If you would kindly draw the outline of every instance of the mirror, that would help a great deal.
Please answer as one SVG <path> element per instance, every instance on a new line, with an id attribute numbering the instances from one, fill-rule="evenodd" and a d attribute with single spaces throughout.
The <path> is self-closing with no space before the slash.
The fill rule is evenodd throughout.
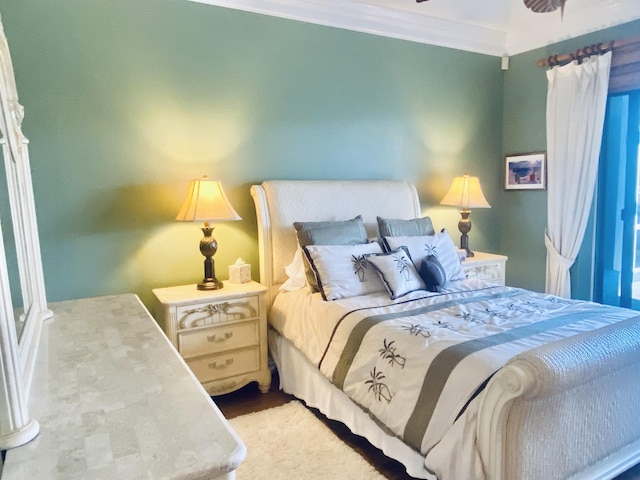
<path id="1" fill-rule="evenodd" d="M 9 280 L 17 339 L 19 345 L 24 330 L 25 318 L 19 278 L 19 273 L 16 255 L 15 238 L 9 205 L 9 198 L 6 186 L 6 183 L 3 179 L 0 183 L 0 226 L 2 229 L 2 235 L 4 239 L 4 243 Z M 4 165 L 4 161 L 0 161 L 0 179 L 6 178 Z M 4 158 L 2 153 L 0 153 L 0 159 Z"/>
<path id="2" fill-rule="evenodd" d="M 0 228 L 0 379 L 0 450 L 17 447 L 27 442 L 37 435 L 39 428 L 38 423 L 29 416 L 28 399 L 43 322 L 54 315 L 47 308 L 33 195 L 28 150 L 28 141 L 22 133 L 23 109 L 19 102 L 8 44 L 0 16 L 0 142 L 4 162 L 9 208 L 0 207 L 0 224 L 10 223 L 10 228 Z M 13 230 L 13 244 L 5 238 L 5 233 Z M 19 341 L 16 326 L 16 313 L 21 324 Z M 8 268 L 7 252 L 17 267 Z M 18 307 L 14 312 L 14 297 Z M 6 216 L 8 210 L 10 218 Z"/>

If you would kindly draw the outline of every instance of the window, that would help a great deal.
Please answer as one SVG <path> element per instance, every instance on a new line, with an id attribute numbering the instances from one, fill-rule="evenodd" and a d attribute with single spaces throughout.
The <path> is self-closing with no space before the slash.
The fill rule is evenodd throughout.
<path id="1" fill-rule="evenodd" d="M 640 90 L 626 93 L 610 95 L 608 100 L 599 170 L 596 237 L 594 300 L 606 304 L 623 306 L 640 310 L 640 184 L 639 180 L 640 106 Z"/>

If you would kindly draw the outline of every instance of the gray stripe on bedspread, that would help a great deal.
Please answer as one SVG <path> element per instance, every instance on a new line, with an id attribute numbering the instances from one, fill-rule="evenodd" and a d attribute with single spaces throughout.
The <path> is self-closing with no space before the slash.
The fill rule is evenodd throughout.
<path id="1" fill-rule="evenodd" d="M 430 365 L 425 376 L 420 393 L 413 412 L 407 423 L 403 437 L 406 443 L 420 452 L 423 438 L 445 385 L 451 373 L 462 360 L 467 356 L 482 350 L 528 337 L 577 322 L 584 319 L 613 312 L 612 308 L 603 307 L 593 310 L 570 313 L 513 329 L 486 337 L 471 340 L 451 346 L 440 352 L 434 359 Z"/>
<path id="2" fill-rule="evenodd" d="M 523 294 L 522 290 L 513 290 L 515 291 L 502 292 L 494 294 L 443 301 L 442 303 L 432 304 L 409 310 L 369 316 L 360 321 L 352 330 L 334 370 L 332 381 L 338 388 L 343 389 L 345 380 L 349 370 L 365 336 L 370 329 L 381 322 L 427 313 L 446 308 L 455 305 L 490 300 L 498 298 L 506 298 Z"/>

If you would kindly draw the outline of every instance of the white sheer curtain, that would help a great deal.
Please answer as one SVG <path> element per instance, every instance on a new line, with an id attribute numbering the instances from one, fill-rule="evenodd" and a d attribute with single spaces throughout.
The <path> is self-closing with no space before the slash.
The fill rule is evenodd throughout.
<path id="1" fill-rule="evenodd" d="M 547 226 L 545 234 L 545 244 L 547 249 L 546 292 L 567 298 L 571 298 L 570 268 L 573 264 L 581 246 L 586 228 L 596 182 L 609 79 L 611 51 L 603 55 L 593 56 L 580 63 L 574 62 L 547 71 L 548 85 L 546 121 L 547 125 L 547 164 L 548 184 Z"/>

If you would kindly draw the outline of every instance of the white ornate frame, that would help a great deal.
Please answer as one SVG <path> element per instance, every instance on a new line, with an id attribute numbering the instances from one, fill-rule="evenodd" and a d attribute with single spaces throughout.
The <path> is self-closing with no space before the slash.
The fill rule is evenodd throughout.
<path id="1" fill-rule="evenodd" d="M 0 233 L 0 364 L 0 450 L 17 447 L 29 441 L 39 433 L 39 424 L 29 416 L 28 403 L 30 388 L 43 322 L 54 314 L 47 308 L 28 152 L 28 141 L 22 133 L 23 107 L 19 104 L 13 68 L 7 41 L 0 17 L 0 135 L 7 180 L 7 184 L 24 312 L 20 319 L 24 324 L 20 338 L 16 335 L 15 316 L 9 282 L 9 276 L 1 230 Z"/>

